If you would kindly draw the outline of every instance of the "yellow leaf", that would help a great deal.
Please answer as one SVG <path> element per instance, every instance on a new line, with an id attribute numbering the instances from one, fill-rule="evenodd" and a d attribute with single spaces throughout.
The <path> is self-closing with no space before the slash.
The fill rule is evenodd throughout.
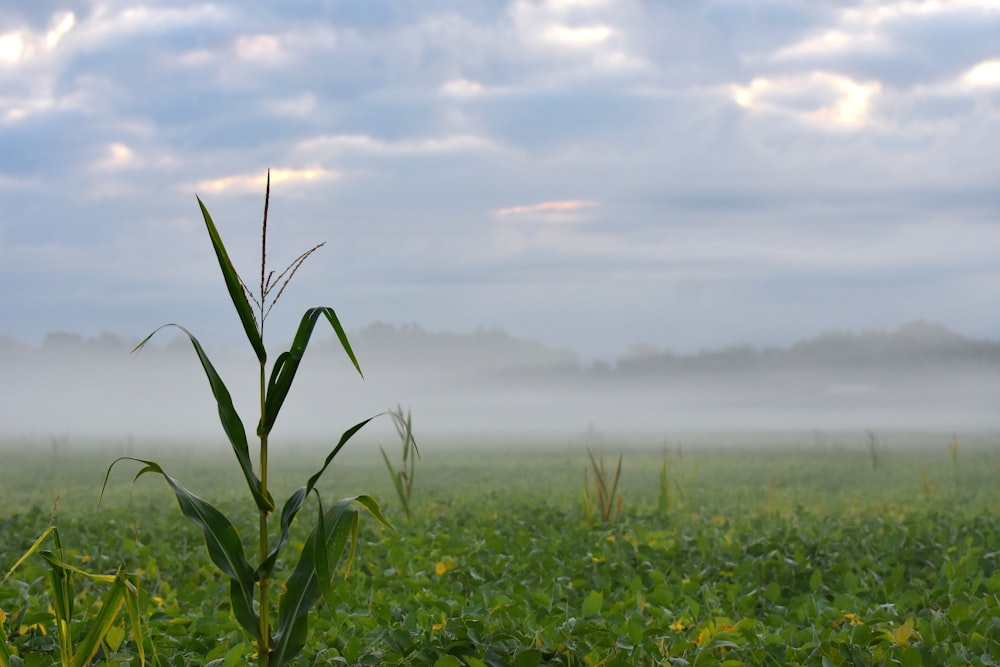
<path id="1" fill-rule="evenodd" d="M 913 618 L 909 618 L 906 622 L 897 628 L 894 633 L 893 638 L 894 643 L 900 646 L 908 646 L 912 638 L 917 634 L 914 628 L 914 622 Z"/>

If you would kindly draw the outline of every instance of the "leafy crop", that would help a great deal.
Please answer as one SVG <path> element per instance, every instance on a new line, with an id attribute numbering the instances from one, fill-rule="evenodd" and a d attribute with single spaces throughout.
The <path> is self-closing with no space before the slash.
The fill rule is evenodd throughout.
<path id="1" fill-rule="evenodd" d="M 310 610 L 322 597 L 330 607 L 337 603 L 331 584 L 337 562 L 346 552 L 348 565 L 353 556 L 359 529 L 358 504 L 387 526 L 378 504 L 368 494 L 345 498 L 324 509 L 315 485 L 342 448 L 371 419 L 366 419 L 347 430 L 327 456 L 320 469 L 286 500 L 281 510 L 278 537 L 272 544 L 268 518 L 277 509 L 269 487 L 269 436 L 290 389 L 317 322 L 324 320 L 330 324 L 357 373 L 362 372 L 341 323 L 331 307 L 313 307 L 304 313 L 290 348 L 275 359 L 269 375 L 263 329 L 270 311 L 305 260 L 323 244 L 308 249 L 277 275 L 267 269 L 268 176 L 262 232 L 259 292 L 254 294 L 236 272 L 210 214 L 199 197 L 198 203 L 232 303 L 259 364 L 259 418 L 255 429 L 259 442 L 259 470 L 253 469 L 245 427 L 235 408 L 228 389 L 197 338 L 184 327 L 170 323 L 154 331 L 134 349 L 139 350 L 163 327 L 176 327 L 189 338 L 209 382 L 224 431 L 232 447 L 258 515 L 258 562 L 250 562 L 236 526 L 222 511 L 189 491 L 157 462 L 129 457 L 118 458 L 107 471 L 104 487 L 115 464 L 124 459 L 143 464 L 135 479 L 149 473 L 159 474 L 173 491 L 183 514 L 202 529 L 211 562 L 230 579 L 229 600 L 236 621 L 255 645 L 261 667 L 278 667 L 292 661 L 305 647 Z M 302 545 L 297 561 L 281 589 L 276 622 L 272 618 L 270 597 L 273 577 L 282 548 L 288 543 L 292 524 L 309 495 L 315 494 L 319 508 L 315 527 Z"/>
<path id="2" fill-rule="evenodd" d="M 28 549 L 13 565 L 0 582 L 2 586 L 25 561 L 36 552 L 48 565 L 50 611 L 26 616 L 27 608 L 23 608 L 14 625 L 37 626 L 48 621 L 54 622 L 56 629 L 57 651 L 61 667 L 85 667 L 105 645 L 112 652 L 119 647 L 126 632 L 116 625 L 122 605 L 126 606 L 141 665 L 146 663 L 142 641 L 142 629 L 138 608 L 138 588 L 120 568 L 112 575 L 92 573 L 67 563 L 58 529 L 54 523 L 43 531 Z M 87 627 L 77 627 L 80 623 L 75 623 L 75 599 L 74 576 L 79 576 L 107 585 L 107 591 L 97 606 L 95 615 Z M 25 662 L 11 649 L 4 624 L 0 622 L 0 667 L 20 667 Z M 50 536 L 54 547 L 50 550 L 40 548 Z"/>

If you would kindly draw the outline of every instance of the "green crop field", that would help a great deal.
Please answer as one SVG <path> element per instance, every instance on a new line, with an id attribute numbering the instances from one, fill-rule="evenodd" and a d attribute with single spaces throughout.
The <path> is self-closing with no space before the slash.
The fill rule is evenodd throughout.
<path id="1" fill-rule="evenodd" d="M 297 665 L 905 665 L 994 665 L 1000 663 L 1000 489 L 1000 442 L 995 435 L 960 434 L 953 449 L 950 434 L 882 434 L 870 441 L 862 434 L 810 434 L 759 435 L 754 442 L 721 433 L 660 442 L 608 438 L 592 443 L 593 463 L 582 440 L 517 438 L 445 443 L 425 438 L 412 477 L 411 518 L 407 518 L 376 443 L 362 440 L 346 448 L 320 484 L 325 499 L 369 493 L 379 500 L 393 529 L 364 516 L 350 574 L 340 560 L 333 604 L 321 601 Z M 211 565 L 201 530 L 178 511 L 175 496 L 159 476 L 144 476 L 131 485 L 139 466 L 116 466 L 100 506 L 97 501 L 107 466 L 124 448 L 53 447 L 7 442 L 0 467 L 0 570 L 5 574 L 54 520 L 58 528 L 64 562 L 85 572 L 114 575 L 120 565 L 137 587 L 138 633 L 124 606 L 90 664 L 140 665 L 137 637 L 146 663 L 158 665 L 250 665 L 256 648 L 229 611 L 229 580 Z M 0 587 L 0 612 L 14 665 L 62 665 L 46 561 L 36 550 Z M 247 488 L 220 444 L 138 444 L 134 456 L 155 456 L 165 470 L 232 517 L 247 542 L 256 526 L 257 513 L 240 510 Z M 272 487 L 285 493 L 323 458 L 302 448 L 291 454 L 272 451 Z M 100 609 L 105 583 L 77 575 L 73 581 L 75 636 L 83 635 Z M 603 461 L 608 482 L 621 455 L 622 470 L 604 522 L 594 463 Z M 292 527 L 291 551 L 301 550 L 306 530 Z M 278 560 L 276 573 L 287 572 L 291 564 Z"/>

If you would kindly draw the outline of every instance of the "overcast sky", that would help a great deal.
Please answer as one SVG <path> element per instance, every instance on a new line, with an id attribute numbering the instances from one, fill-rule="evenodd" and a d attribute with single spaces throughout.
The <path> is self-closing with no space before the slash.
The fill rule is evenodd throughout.
<path id="1" fill-rule="evenodd" d="M 285 338 L 304 306 L 332 305 L 350 330 L 378 320 L 462 333 L 489 326 L 577 351 L 585 358 L 613 359 L 638 342 L 682 352 L 737 344 L 779 345 L 833 329 L 891 328 L 922 317 L 974 337 L 1000 338 L 1000 2 L 993 0 L 827 2 L 812 0 L 645 2 L 634 0 L 464 0 L 244 3 L 15 0 L 0 7 L 0 332 L 33 343 L 50 331 L 141 336 L 164 321 L 178 321 L 217 345 L 243 337 L 219 278 L 194 195 L 202 196 L 248 283 L 257 273 L 265 169 L 272 169 L 270 258 L 281 265 L 321 240 L 328 244 L 309 260 L 275 312 L 272 338 Z"/>

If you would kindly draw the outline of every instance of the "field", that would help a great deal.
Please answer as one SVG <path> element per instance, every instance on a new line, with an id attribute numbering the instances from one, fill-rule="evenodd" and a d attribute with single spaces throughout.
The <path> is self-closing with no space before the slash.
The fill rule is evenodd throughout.
<path id="1" fill-rule="evenodd" d="M 1000 665 L 1000 487 L 1000 439 L 993 435 L 959 434 L 960 448 L 950 450 L 951 434 L 837 434 L 800 433 L 742 437 L 720 434 L 644 442 L 607 437 L 589 442 L 611 476 L 621 453 L 622 473 L 609 521 L 604 524 L 593 489 L 588 512 L 583 489 L 596 478 L 582 437 L 441 442 L 423 437 L 413 485 L 413 517 L 406 519 L 374 441 L 353 443 L 323 480 L 324 499 L 371 492 L 382 503 L 394 531 L 364 517 L 351 573 L 336 584 L 337 603 L 312 617 L 308 647 L 293 665 L 702 665 Z M 228 610 L 228 581 L 211 566 L 200 531 L 182 516 L 162 479 L 149 475 L 130 485 L 138 466 L 116 468 L 100 508 L 97 501 L 107 464 L 127 450 L 125 444 L 86 449 L 71 443 L 0 444 L 0 576 L 11 568 L 55 516 L 67 562 L 91 572 L 113 573 L 121 562 L 137 579 L 146 660 L 155 665 L 250 664 L 253 648 Z M 45 561 L 34 554 L 0 588 L 0 608 L 8 637 L 25 665 L 60 664 Z M 223 444 L 177 445 L 135 442 L 131 454 L 156 459 L 188 488 L 246 521 L 240 532 L 251 535 L 257 514 L 243 512 L 245 487 Z M 302 448 L 290 454 L 272 451 L 273 485 L 286 495 L 317 466 L 323 454 Z M 140 664 L 124 615 L 92 664 Z M 100 584 L 77 580 L 76 607 L 82 629 L 102 596 Z M 305 533 L 292 535 L 295 549 Z"/>

